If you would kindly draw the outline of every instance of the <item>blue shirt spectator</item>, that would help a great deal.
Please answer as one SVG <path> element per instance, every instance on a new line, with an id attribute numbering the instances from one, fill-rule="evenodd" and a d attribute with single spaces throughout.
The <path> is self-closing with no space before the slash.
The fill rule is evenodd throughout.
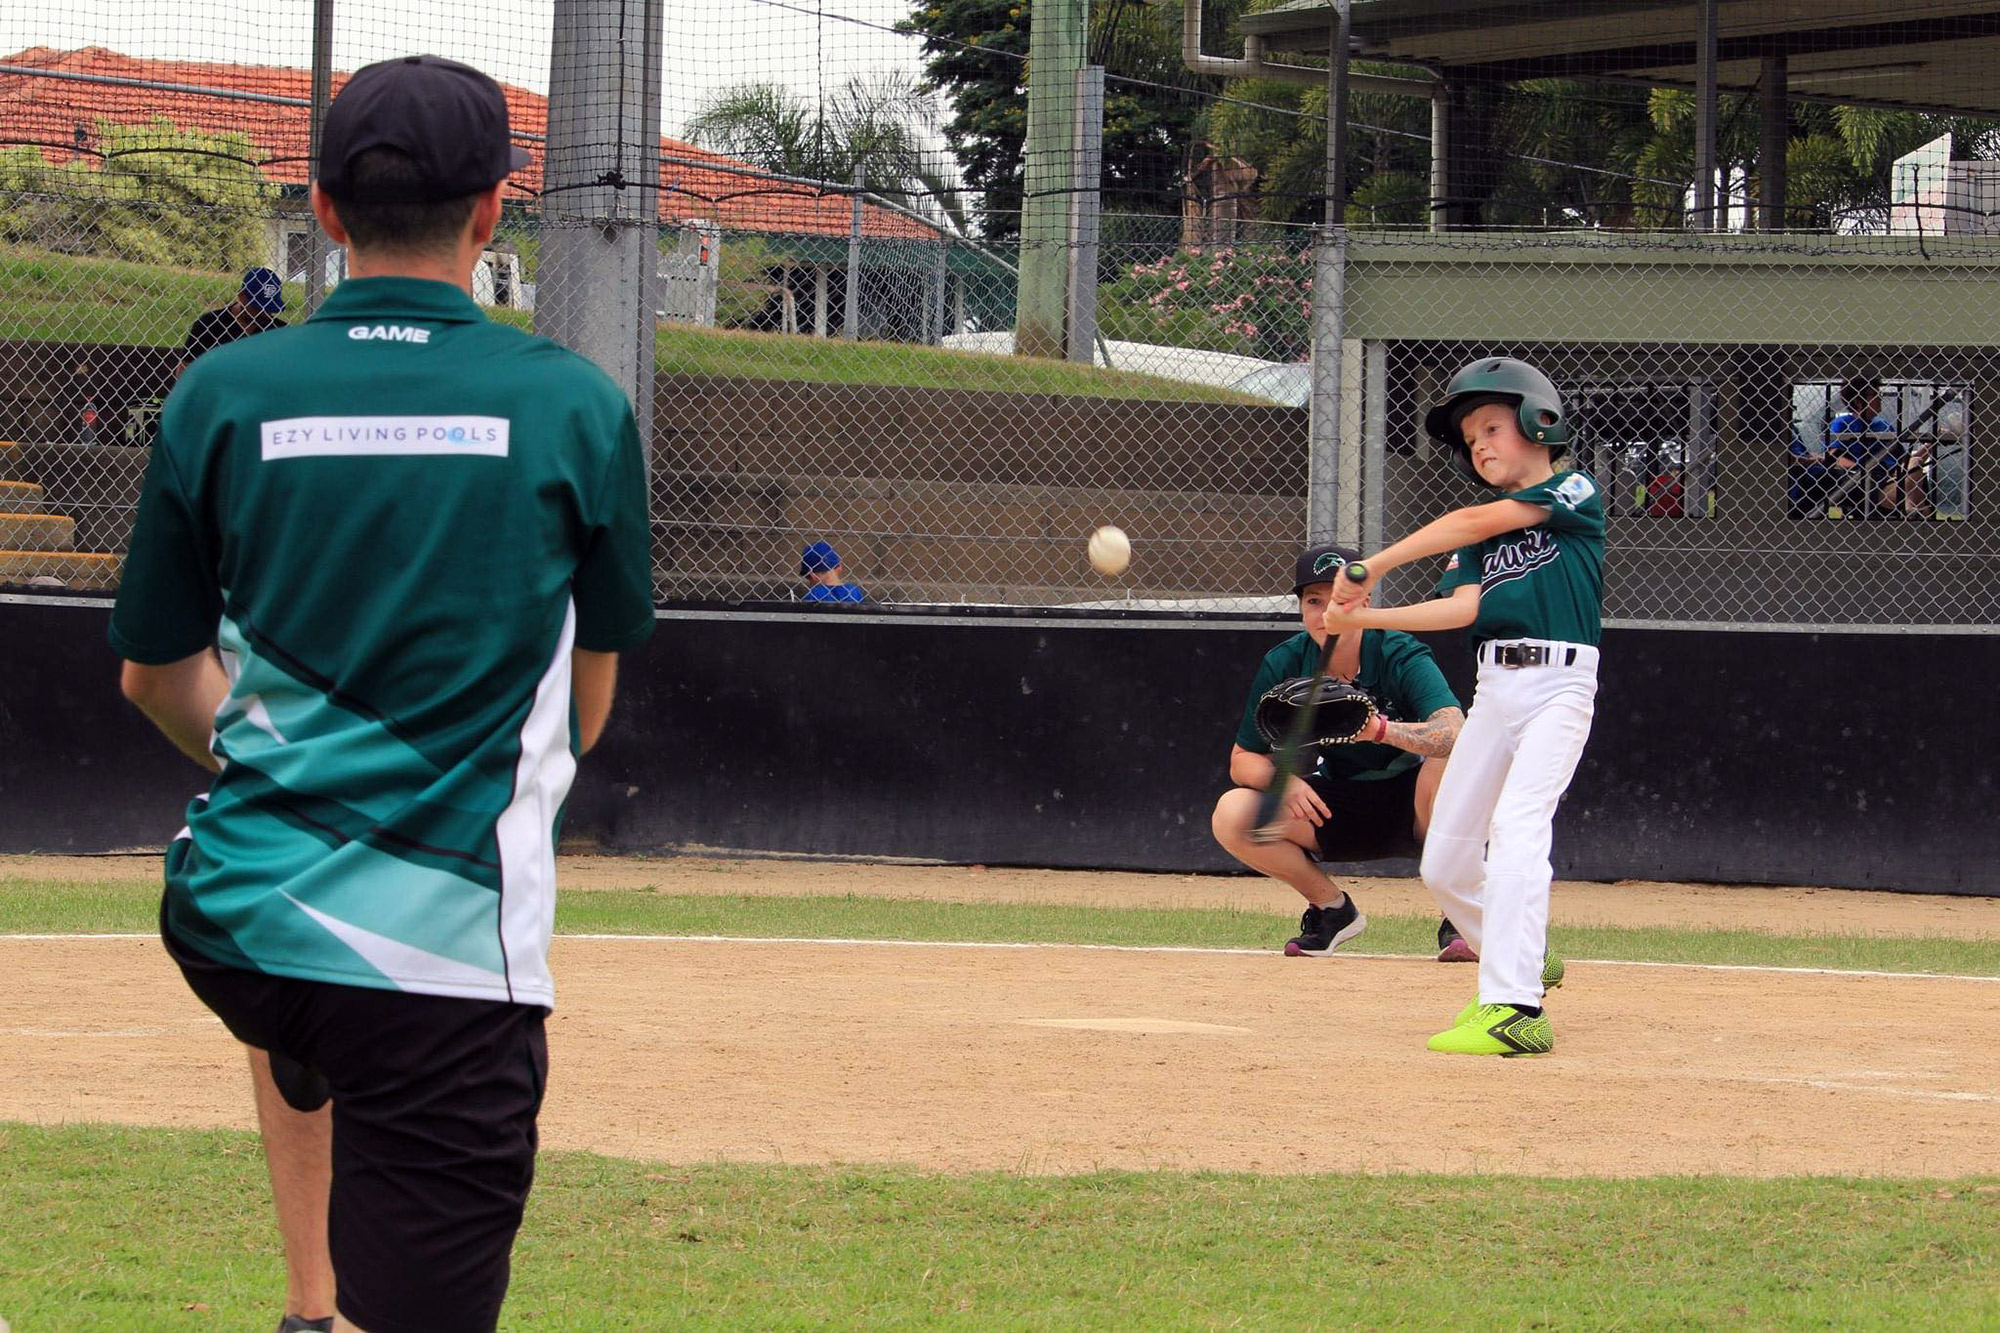
<path id="1" fill-rule="evenodd" d="M 1829 423 L 1826 463 L 1830 476 L 1859 473 L 1860 484 L 1841 507 L 1855 516 L 1894 510 L 1891 488 L 1903 465 L 1903 447 L 1893 436 L 1893 426 L 1879 414 L 1879 394 L 1871 385 L 1851 384 L 1842 391 L 1846 409 Z"/>
<path id="2" fill-rule="evenodd" d="M 865 592 L 860 587 L 845 582 L 841 559 L 829 542 L 816 541 L 803 548 L 799 570 L 800 575 L 809 579 L 813 585 L 804 594 L 804 601 L 826 603 L 861 603 L 867 600 Z"/>

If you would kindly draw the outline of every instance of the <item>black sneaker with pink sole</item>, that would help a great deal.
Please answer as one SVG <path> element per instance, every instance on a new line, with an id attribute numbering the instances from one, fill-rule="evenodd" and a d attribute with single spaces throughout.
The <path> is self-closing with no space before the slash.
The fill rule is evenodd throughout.
<path id="1" fill-rule="evenodd" d="M 1284 952 L 1287 957 L 1320 957 L 1331 953 L 1343 943 L 1359 935 L 1366 928 L 1367 920 L 1359 911 L 1352 897 L 1348 894 L 1337 907 L 1308 907 L 1300 920 L 1300 934 L 1286 943 Z"/>

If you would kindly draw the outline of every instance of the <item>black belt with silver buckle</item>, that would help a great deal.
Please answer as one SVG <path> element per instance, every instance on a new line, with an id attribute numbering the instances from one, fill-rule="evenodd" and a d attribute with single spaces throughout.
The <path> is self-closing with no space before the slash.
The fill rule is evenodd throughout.
<path id="1" fill-rule="evenodd" d="M 1576 648 L 1567 646 L 1558 651 L 1544 644 L 1493 644 L 1487 646 L 1488 661 L 1494 665 L 1511 668 L 1557 665 L 1573 665 L 1576 659 Z"/>

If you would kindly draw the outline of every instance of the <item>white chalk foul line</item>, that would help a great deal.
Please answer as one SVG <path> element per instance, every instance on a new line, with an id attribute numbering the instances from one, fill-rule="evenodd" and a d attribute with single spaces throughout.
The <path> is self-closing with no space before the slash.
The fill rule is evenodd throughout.
<path id="1" fill-rule="evenodd" d="M 794 945 L 825 945 L 1005 950 L 1056 949 L 1153 954 L 1229 955 L 1283 958 L 1278 949 L 1192 946 L 1141 946 L 1085 943 L 942 941 L 824 937 L 740 937 L 716 935 L 646 935 L 599 933 L 558 933 L 556 940 L 629 941 Z M 1566 963 L 1605 966 L 1894 979 L 1971 981 L 2000 984 L 2000 976 L 1759 965 L 1704 964 L 1687 962 L 1570 958 Z M 1350 952 L 1330 956 L 1348 962 L 1360 960 L 1433 962 L 1435 955 Z M 1325 959 L 1290 960 L 1287 966 L 1307 966 Z"/>
<path id="2" fill-rule="evenodd" d="M 557 932 L 555 941 L 764 945 L 792 945 L 979 950 L 1069 950 L 1147 954 L 1283 957 L 1275 948 L 1122 945 L 1057 942 L 1009 942 L 850 938 L 844 937 L 745 937 L 741 936 Z M 2000 976 L 1833 968 L 1614 959 L 1569 958 L 1566 963 L 1595 966 L 1695 970 L 1699 971 L 1904 980 L 1937 980 L 2000 984 Z M 158 940 L 156 932 L 136 933 L 0 933 L 0 942 Z M 1356 953 L 1339 953 L 1332 957 L 1350 963 L 1358 960 L 1431 962 L 1434 954 Z M 1324 960 L 1287 960 L 1286 966 L 1307 966 Z"/>
<path id="3" fill-rule="evenodd" d="M 1927 1089 L 1804 1076 L 1775 1076 L 1673 1067 L 1638 1066 L 1621 1069 L 1622 1073 L 1770 1086 L 1802 1087 L 1837 1093 L 1856 1093 L 1934 1101 L 1991 1103 L 2000 1102 L 2000 1095 L 1978 1092 Z M 1868 1078 L 1936 1077 L 1935 1075 L 1905 1074 L 1888 1071 L 1866 1071 Z"/>

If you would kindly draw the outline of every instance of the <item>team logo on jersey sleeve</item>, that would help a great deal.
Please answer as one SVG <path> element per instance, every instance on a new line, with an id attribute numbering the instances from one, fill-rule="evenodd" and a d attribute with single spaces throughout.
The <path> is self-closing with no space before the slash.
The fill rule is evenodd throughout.
<path id="1" fill-rule="evenodd" d="M 1596 488 L 1591 479 L 1582 473 L 1572 473 L 1554 490 L 1554 496 L 1568 508 L 1573 510 L 1596 494 Z"/>

